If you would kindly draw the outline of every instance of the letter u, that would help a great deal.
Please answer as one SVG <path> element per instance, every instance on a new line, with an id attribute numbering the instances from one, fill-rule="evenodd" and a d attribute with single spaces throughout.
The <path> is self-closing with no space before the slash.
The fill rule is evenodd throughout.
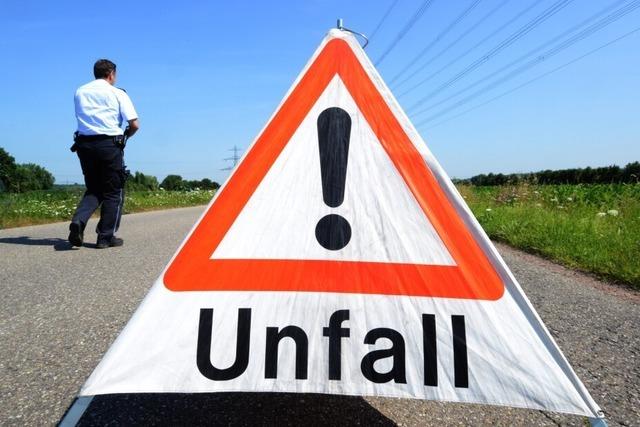
<path id="1" fill-rule="evenodd" d="M 242 308 L 238 309 L 238 322 L 235 360 L 231 366 L 225 369 L 221 369 L 214 367 L 210 360 L 212 337 L 213 309 L 209 309 L 201 308 L 200 313 L 197 348 L 197 366 L 201 374 L 211 380 L 216 381 L 224 381 L 236 378 L 242 374 L 247 368 L 249 359 L 251 315 L 251 309 L 247 308 Z"/>

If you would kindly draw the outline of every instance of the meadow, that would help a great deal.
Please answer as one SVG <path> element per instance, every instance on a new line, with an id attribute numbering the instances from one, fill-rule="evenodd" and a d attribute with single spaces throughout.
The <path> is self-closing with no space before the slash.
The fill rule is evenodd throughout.
<path id="1" fill-rule="evenodd" d="M 611 280 L 627 284 L 640 289 L 640 184 L 521 185 L 481 186 L 459 185 L 458 189 L 487 233 L 491 238 L 556 261 L 567 266 L 592 273 Z"/>
<path id="2" fill-rule="evenodd" d="M 5 228 L 70 220 L 83 192 L 82 188 L 72 189 L 64 189 L 45 191 L 37 191 L 26 193 L 6 193 L 0 194 L 0 229 Z M 202 205 L 208 203 L 215 194 L 215 190 L 171 191 L 157 190 L 159 191 L 147 191 L 127 192 L 124 207 L 125 214 L 145 211 Z"/>
<path id="3" fill-rule="evenodd" d="M 593 273 L 601 277 L 640 288 L 640 184 L 515 185 L 481 186 L 458 184 L 458 189 L 485 230 L 491 238 L 556 261 L 569 267 Z M 0 193 L 0 228 L 69 220 L 82 193 L 81 188 L 16 194 Z M 125 213 L 201 205 L 209 202 L 216 191 L 158 191 L 127 192 Z"/>

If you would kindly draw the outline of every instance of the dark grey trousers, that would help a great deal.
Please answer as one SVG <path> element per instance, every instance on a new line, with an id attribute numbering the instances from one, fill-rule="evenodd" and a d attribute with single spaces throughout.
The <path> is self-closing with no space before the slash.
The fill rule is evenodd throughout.
<path id="1" fill-rule="evenodd" d="M 125 169 L 122 149 L 115 145 L 112 138 L 101 140 L 80 142 L 78 145 L 77 154 L 80 160 L 87 190 L 84 194 L 75 212 L 72 221 L 80 224 L 83 231 L 89 219 L 98 207 L 101 207 L 100 220 L 97 226 L 98 241 L 107 241 L 111 239 L 119 228 L 124 198 Z"/>

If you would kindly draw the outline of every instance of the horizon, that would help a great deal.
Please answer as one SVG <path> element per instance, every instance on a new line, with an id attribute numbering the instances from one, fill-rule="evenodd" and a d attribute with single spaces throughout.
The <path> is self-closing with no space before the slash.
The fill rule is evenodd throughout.
<path id="1" fill-rule="evenodd" d="M 477 176 L 485 174 L 486 175 L 490 174 L 499 175 L 525 175 L 543 172 L 546 170 L 538 170 L 534 171 L 508 172 L 509 173 L 500 172 L 486 172 L 466 177 L 449 176 L 452 181 L 458 180 L 460 181 L 469 180 Z M 635 161 L 631 161 L 626 164 L 612 164 L 596 166 L 588 166 L 576 168 L 553 169 L 552 171 L 560 171 L 576 169 L 583 169 L 588 168 L 595 169 L 611 167 L 618 167 L 623 168 L 627 165 L 640 162 L 640 159 Z M 75 182 L 61 183 L 56 180 L 53 186 L 75 186 L 77 185 L 84 186 L 84 182 Z M 131 173 L 134 174 L 138 172 L 155 177 L 160 184 L 166 176 L 161 177 L 146 173 L 143 171 L 132 170 Z M 201 180 L 209 177 L 197 177 L 190 180 Z M 221 185 L 225 182 L 212 181 Z M 171 175 L 180 175 L 178 174 L 168 174 Z"/>

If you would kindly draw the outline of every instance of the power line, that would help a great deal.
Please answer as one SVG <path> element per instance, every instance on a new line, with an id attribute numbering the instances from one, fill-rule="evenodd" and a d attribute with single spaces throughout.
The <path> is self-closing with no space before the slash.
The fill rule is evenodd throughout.
<path id="1" fill-rule="evenodd" d="M 423 15 L 430 6 L 434 0 L 425 0 L 418 9 L 414 13 L 409 20 L 396 36 L 393 40 L 389 46 L 378 59 L 375 64 L 376 66 L 380 64 L 393 49 L 398 43 L 408 32 L 413 26 Z"/>
<path id="2" fill-rule="evenodd" d="M 451 95 L 416 112 L 412 115 L 419 115 L 435 108 L 460 95 L 488 80 L 519 63 L 557 41 L 587 25 L 591 22 L 623 3 L 629 0 L 618 0 L 616 1 L 590 17 L 566 31 L 542 44 L 511 62 L 502 67 L 479 79 L 467 86 Z M 594 24 L 595 25 L 609 19 L 618 19 L 613 16 L 619 13 L 624 13 L 621 17 L 633 10 L 632 9 L 625 13 L 626 8 L 633 5 L 633 2 L 631 5 L 624 7 Z M 590 28 L 589 27 L 574 37 L 578 37 Z M 546 58 L 551 51 L 541 55 Z M 565 43 L 570 42 L 573 37 L 564 42 Z M 574 40 L 572 44 L 580 40 Z M 584 38 L 590 34 L 581 37 Z"/>
<path id="3" fill-rule="evenodd" d="M 476 69 L 493 57 L 514 43 L 551 17 L 568 5 L 572 0 L 558 0 L 536 17 L 500 43 L 487 53 L 476 60 L 460 72 L 414 104 L 410 109 L 414 109 L 455 83 L 472 71 Z"/>
<path id="4" fill-rule="evenodd" d="M 534 0 L 534 1 L 502 25 L 486 36 L 474 45 L 436 71 L 420 81 L 399 95 L 401 97 L 409 93 L 429 81 L 440 73 L 466 56 L 488 40 L 496 35 L 516 21 L 541 2 L 543 0 Z M 402 84 L 408 80 L 406 79 L 399 83 Z"/>
<path id="5" fill-rule="evenodd" d="M 401 86 L 412 78 L 421 71 L 427 66 L 437 59 L 442 55 L 447 52 L 454 46 L 458 43 L 484 22 L 498 10 L 506 4 L 509 0 L 504 0 L 499 3 L 492 9 L 472 25 L 463 33 L 457 38 L 442 49 L 435 55 L 431 59 L 427 61 L 416 69 L 412 73 L 397 84 L 397 86 Z M 399 73 L 394 79 L 394 80 L 400 76 Z"/>
<path id="6" fill-rule="evenodd" d="M 431 129 L 441 125 L 452 120 L 484 106 L 514 92 L 539 80 L 547 76 L 563 69 L 581 60 L 586 57 L 591 55 L 640 31 L 640 27 L 637 27 L 621 36 L 583 54 L 555 68 L 544 73 L 521 84 L 481 103 L 467 109 L 459 113 L 428 127 L 427 129 Z M 425 120 L 417 125 L 420 126 L 428 121 Z"/>
<path id="7" fill-rule="evenodd" d="M 392 4 L 390 6 L 384 14 L 380 21 L 379 22 L 368 38 L 369 43 L 379 30 L 387 18 L 398 2 L 398 0 L 393 0 Z"/>
<path id="8" fill-rule="evenodd" d="M 462 105 L 466 104 L 484 93 L 507 81 L 560 52 L 625 16 L 640 6 L 640 0 L 636 0 L 628 5 L 621 8 L 595 23 L 562 43 L 524 64 L 520 67 L 503 77 L 484 87 L 424 120 L 421 124 L 431 121 Z"/>
<path id="9" fill-rule="evenodd" d="M 419 60 L 436 44 L 469 14 L 482 0 L 475 0 L 460 14 L 446 27 L 424 48 L 393 78 L 391 79 L 390 83 L 392 84 L 410 68 Z"/>

